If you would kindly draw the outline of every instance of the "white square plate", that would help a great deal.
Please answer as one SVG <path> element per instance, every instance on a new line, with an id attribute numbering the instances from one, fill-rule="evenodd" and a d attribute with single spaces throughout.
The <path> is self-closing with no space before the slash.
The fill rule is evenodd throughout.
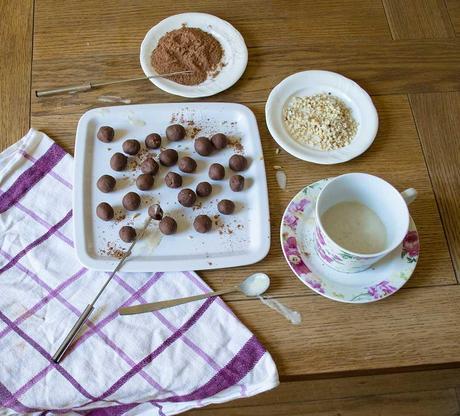
<path id="1" fill-rule="evenodd" d="M 82 264 L 89 268 L 108 271 L 113 269 L 118 260 L 110 255 L 114 249 L 125 249 L 129 246 L 118 238 L 118 231 L 122 225 L 132 225 L 139 230 L 147 219 L 147 207 L 153 203 L 160 203 L 166 215 L 171 215 L 178 223 L 178 233 L 171 236 L 162 236 L 153 220 L 143 238 L 136 245 L 131 256 L 123 267 L 123 271 L 168 271 L 199 270 L 240 266 L 254 263 L 265 257 L 270 247 L 270 225 L 266 177 L 259 132 L 254 114 L 244 105 L 229 103 L 175 103 L 171 104 L 149 104 L 108 107 L 90 110 L 83 115 L 78 124 L 76 138 L 74 186 L 74 207 L 75 241 L 77 255 Z M 162 147 L 173 148 L 179 152 L 179 157 L 191 156 L 198 162 L 196 173 L 186 174 L 179 171 L 177 165 L 170 168 L 160 166 L 152 191 L 139 191 L 135 185 L 135 179 L 140 173 L 140 169 L 115 172 L 110 167 L 110 159 L 114 152 L 122 152 L 122 143 L 129 138 L 139 139 L 145 154 L 144 140 L 148 133 L 158 132 L 162 137 Z M 231 192 L 228 181 L 232 173 L 228 167 L 228 160 L 233 153 L 238 153 L 239 146 L 230 146 L 207 157 L 203 157 L 194 152 L 192 135 L 209 137 L 218 131 L 226 134 L 234 141 L 239 139 L 243 148 L 239 152 L 245 155 L 250 163 L 248 169 L 241 173 L 246 179 L 245 189 L 241 192 Z M 209 181 L 213 186 L 213 193 L 207 198 L 198 198 L 196 208 L 183 208 L 177 201 L 177 195 L 180 189 L 170 189 L 164 183 L 164 175 L 171 170 L 183 175 L 183 187 L 194 189 L 200 181 Z M 124 210 L 121 206 L 122 197 L 130 190 L 139 193 L 142 199 L 141 209 L 128 213 L 124 220 L 104 222 L 95 215 L 96 207 L 100 202 L 109 202 L 115 209 L 117 219 Z M 172 123 L 181 123 L 187 130 L 187 137 L 181 142 L 169 142 L 164 136 L 165 128 Z M 213 221 L 213 228 L 208 234 L 198 234 L 193 227 L 193 219 L 200 214 L 208 214 Z M 97 179 L 104 174 L 110 174 L 118 180 L 114 191 L 106 194 L 99 191 L 96 186 Z M 226 169 L 225 179 L 221 181 L 209 180 L 207 167 L 214 162 L 221 163 Z M 105 125 L 113 126 L 115 133 L 113 143 L 103 143 L 96 138 L 99 127 Z M 233 215 L 219 215 L 217 204 L 220 199 L 232 199 L 237 207 Z M 152 155 L 159 152 L 151 150 Z"/>

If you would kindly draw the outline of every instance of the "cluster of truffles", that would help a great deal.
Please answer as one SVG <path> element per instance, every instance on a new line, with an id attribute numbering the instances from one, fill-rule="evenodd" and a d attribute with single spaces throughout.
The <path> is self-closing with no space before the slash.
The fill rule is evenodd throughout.
<path id="1" fill-rule="evenodd" d="M 150 155 L 140 164 L 141 174 L 135 179 L 136 187 L 142 191 L 147 191 L 153 188 L 160 164 L 165 167 L 177 166 L 180 172 L 191 174 L 197 170 L 197 163 L 192 157 L 186 156 L 179 158 L 178 152 L 173 149 L 162 149 L 158 157 L 159 163 Z M 141 149 L 141 143 L 135 139 L 128 139 L 123 142 L 122 147 L 123 153 L 118 152 L 113 154 L 110 160 L 110 167 L 117 172 L 124 171 L 128 165 L 128 157 L 137 155 Z M 200 137 L 194 140 L 194 149 L 199 155 L 207 157 L 227 146 L 228 140 L 226 134 L 218 133 L 209 138 L 205 137 Z M 184 188 L 178 192 L 177 199 L 180 204 L 185 207 L 193 207 L 197 201 L 197 197 L 204 198 L 212 194 L 212 184 L 208 182 L 200 182 L 195 189 Z M 152 205 L 147 212 L 155 220 L 159 221 L 159 229 L 163 234 L 168 235 L 174 234 L 177 230 L 177 224 L 173 217 L 163 215 L 163 209 L 158 205 Z M 138 210 L 141 204 L 141 198 L 138 193 L 130 191 L 122 199 L 122 206 L 129 211 Z M 177 123 L 166 128 L 166 138 L 173 142 L 184 140 L 186 134 L 185 128 Z M 106 174 L 100 177 L 97 182 L 97 188 L 104 193 L 112 192 L 116 186 L 116 180 L 113 176 Z M 207 233 L 212 227 L 212 222 L 208 215 L 199 215 L 194 219 L 193 226 L 198 233 Z M 235 154 L 228 160 L 228 167 L 235 172 L 244 171 L 248 165 L 247 159 L 243 155 Z M 101 202 L 96 209 L 97 216 L 104 221 L 111 221 L 114 217 L 114 209 L 108 202 Z M 218 163 L 212 163 L 208 169 L 208 177 L 215 182 L 225 179 L 226 170 L 224 166 Z M 181 174 L 171 171 L 165 175 L 164 180 L 167 187 L 174 189 L 181 188 L 183 181 Z M 229 188 L 236 193 L 244 190 L 245 178 L 240 174 L 234 174 L 229 177 Z M 160 149 L 162 144 L 162 137 L 155 132 L 147 135 L 144 142 L 147 149 Z M 97 138 L 104 143 L 109 143 L 114 139 L 115 133 L 113 128 L 109 126 L 102 126 L 97 133 Z M 122 226 L 119 232 L 120 239 L 126 242 L 132 242 L 136 237 L 136 230 L 130 226 Z M 236 208 L 233 201 L 225 199 L 218 202 L 217 208 L 220 213 L 226 215 L 232 214 Z"/>

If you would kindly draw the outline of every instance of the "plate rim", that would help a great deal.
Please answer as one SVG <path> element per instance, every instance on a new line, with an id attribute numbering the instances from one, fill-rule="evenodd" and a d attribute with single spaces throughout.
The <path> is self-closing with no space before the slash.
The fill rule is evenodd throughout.
<path id="1" fill-rule="evenodd" d="M 343 163 L 355 158 L 367 151 L 374 141 L 378 132 L 379 124 L 378 113 L 370 95 L 357 83 L 341 74 L 332 71 L 311 69 L 297 72 L 286 77 L 277 84 L 271 91 L 268 97 L 265 107 L 265 116 L 267 127 L 272 137 L 277 143 L 281 147 L 287 152 L 298 159 L 313 163 L 325 165 Z M 309 155 L 292 147 L 289 142 L 276 134 L 275 119 L 275 113 L 279 113 L 275 109 L 277 96 L 283 89 L 285 85 L 294 79 L 304 77 L 309 75 L 318 76 L 326 76 L 339 79 L 351 86 L 362 95 L 363 100 L 366 102 L 366 107 L 369 112 L 371 132 L 369 138 L 364 142 L 362 147 L 358 152 L 354 152 L 346 157 L 333 158 L 325 151 L 323 157 Z"/>

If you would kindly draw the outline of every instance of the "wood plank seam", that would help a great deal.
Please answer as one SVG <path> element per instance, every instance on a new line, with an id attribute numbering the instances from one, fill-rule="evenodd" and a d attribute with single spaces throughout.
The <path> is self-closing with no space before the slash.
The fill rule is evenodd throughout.
<path id="1" fill-rule="evenodd" d="M 423 143 L 420 137 L 420 132 L 414 112 L 412 103 L 409 94 L 408 97 L 409 104 L 416 129 L 421 149 L 431 186 L 433 192 L 434 198 L 439 215 L 442 226 L 444 237 L 447 244 L 448 249 L 452 267 L 454 272 L 454 275 L 456 279 L 458 284 L 460 283 L 458 274 L 455 265 L 453 258 L 454 252 L 453 254 L 451 246 L 447 237 L 445 221 L 441 213 L 440 207 L 437 194 L 436 194 L 432 179 L 430 170 L 426 159 L 426 155 Z"/>

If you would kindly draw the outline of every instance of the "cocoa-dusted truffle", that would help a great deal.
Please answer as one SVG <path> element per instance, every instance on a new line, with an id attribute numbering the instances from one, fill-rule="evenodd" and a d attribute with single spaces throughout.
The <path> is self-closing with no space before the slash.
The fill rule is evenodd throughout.
<path id="1" fill-rule="evenodd" d="M 179 141 L 184 139 L 186 132 L 184 127 L 178 124 L 174 124 L 167 127 L 166 132 L 166 137 L 171 141 Z"/>
<path id="2" fill-rule="evenodd" d="M 166 235 L 170 235 L 175 233 L 177 230 L 177 223 L 172 217 L 166 216 L 164 217 L 163 217 L 159 224 L 159 228 L 162 233 Z"/>
<path id="3" fill-rule="evenodd" d="M 150 174 L 144 174 L 146 173 L 139 175 L 136 180 L 136 185 L 138 189 L 146 191 L 152 188 L 154 184 L 154 179 L 152 175 Z"/>
<path id="4" fill-rule="evenodd" d="M 210 218 L 206 215 L 198 215 L 195 219 L 193 223 L 193 225 L 196 231 L 200 233 L 204 233 L 208 232 L 211 228 L 212 226 L 212 222 Z"/>
<path id="5" fill-rule="evenodd" d="M 192 207 L 194 204 L 196 200 L 196 195 L 194 191 L 188 188 L 184 188 L 179 192 L 178 197 L 178 202 L 185 207 Z"/>
<path id="6" fill-rule="evenodd" d="M 210 183 L 206 182 L 201 182 L 197 185 L 196 190 L 196 194 L 201 197 L 205 197 L 209 196 L 212 192 L 212 187 Z"/>
<path id="7" fill-rule="evenodd" d="M 140 144 L 138 140 L 134 139 L 129 139 L 125 141 L 124 141 L 122 145 L 123 152 L 129 155 L 136 155 L 140 150 Z"/>
<path id="8" fill-rule="evenodd" d="M 214 163 L 210 165 L 208 173 L 210 178 L 214 180 L 220 180 L 224 178 L 225 176 L 225 169 L 222 165 L 217 163 Z"/>
<path id="9" fill-rule="evenodd" d="M 211 142 L 208 138 L 204 137 L 198 137 L 194 142 L 194 147 L 196 152 L 202 156 L 208 156 L 213 152 L 214 148 L 213 144 Z"/>
<path id="10" fill-rule="evenodd" d="M 101 192 L 108 193 L 112 191 L 115 187 L 116 183 L 116 179 L 110 175 L 103 175 L 98 179 L 97 183 L 97 187 Z"/>
<path id="11" fill-rule="evenodd" d="M 240 175 L 234 175 L 230 178 L 229 183 L 230 187 L 232 191 L 237 192 L 239 192 L 243 190 L 245 181 L 244 177 Z"/>
<path id="12" fill-rule="evenodd" d="M 230 200 L 224 199 L 219 202 L 217 207 L 219 212 L 222 214 L 227 215 L 231 214 L 234 212 L 235 206 L 234 202 Z"/>
<path id="13" fill-rule="evenodd" d="M 161 140 L 162 140 L 160 135 L 156 133 L 152 133 L 148 135 L 147 135 L 145 139 L 145 144 L 148 149 L 156 149 L 160 147 L 161 145 Z"/>
<path id="14" fill-rule="evenodd" d="M 227 136 L 225 134 L 221 133 L 217 133 L 212 136 L 210 140 L 216 149 L 223 149 L 227 146 L 228 142 Z"/>
<path id="15" fill-rule="evenodd" d="M 140 205 L 141 201 L 140 197 L 137 193 L 133 192 L 129 192 L 123 197 L 122 202 L 123 207 L 128 210 L 133 211 L 138 209 Z"/>
<path id="16" fill-rule="evenodd" d="M 172 149 L 166 149 L 160 153 L 159 159 L 161 164 L 168 167 L 172 166 L 177 163 L 178 158 L 178 154 L 176 150 Z"/>
<path id="17" fill-rule="evenodd" d="M 247 160 L 244 156 L 236 154 L 233 154 L 229 160 L 229 167 L 234 171 L 243 171 L 247 168 L 247 164 L 248 164 Z"/>
<path id="18" fill-rule="evenodd" d="M 97 206 L 96 211 L 97 216 L 101 219 L 105 221 L 108 221 L 114 218 L 114 211 L 111 205 L 105 202 L 102 202 Z"/>
<path id="19" fill-rule="evenodd" d="M 112 142 L 112 141 L 114 137 L 114 130 L 112 127 L 108 126 L 103 126 L 101 127 L 100 127 L 97 133 L 97 138 L 101 141 L 105 143 L 107 143 Z"/>
<path id="20" fill-rule="evenodd" d="M 133 227 L 129 226 L 123 226 L 119 231 L 119 235 L 122 241 L 129 243 L 135 240 L 135 239 L 137 235 L 136 231 Z"/>
<path id="21" fill-rule="evenodd" d="M 197 167 L 197 163 L 196 162 L 193 158 L 189 157 L 182 157 L 178 162 L 178 166 L 181 171 L 187 173 L 191 173 L 195 171 Z"/>
<path id="22" fill-rule="evenodd" d="M 151 205 L 148 209 L 148 214 L 152 219 L 157 220 L 161 220 L 163 217 L 163 211 L 160 205 L 158 204 L 153 204 L 155 205 Z"/>
<path id="23" fill-rule="evenodd" d="M 178 188 L 182 186 L 182 176 L 177 173 L 173 172 L 168 172 L 168 173 L 165 177 L 165 181 L 166 185 L 170 188 Z"/>
<path id="24" fill-rule="evenodd" d="M 142 162 L 141 167 L 141 171 L 145 174 L 156 175 L 159 169 L 159 165 L 158 164 L 152 157 L 148 157 Z"/>
<path id="25" fill-rule="evenodd" d="M 113 154 L 110 160 L 110 165 L 113 170 L 118 171 L 122 171 L 126 168 L 128 160 L 128 158 L 123 154 L 118 152 L 114 154 Z"/>

